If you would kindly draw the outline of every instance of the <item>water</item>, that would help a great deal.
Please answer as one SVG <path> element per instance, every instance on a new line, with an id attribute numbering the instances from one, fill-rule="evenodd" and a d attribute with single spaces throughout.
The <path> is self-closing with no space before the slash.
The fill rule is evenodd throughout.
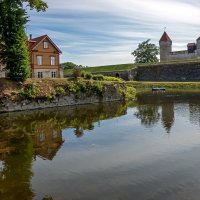
<path id="1" fill-rule="evenodd" d="M 7 200 L 132 200 L 200 200 L 200 92 L 168 92 L 163 94 L 142 93 L 138 95 L 137 101 L 127 104 L 114 102 L 105 104 L 63 108 L 5 114 L 0 114 L 0 200 Z"/>

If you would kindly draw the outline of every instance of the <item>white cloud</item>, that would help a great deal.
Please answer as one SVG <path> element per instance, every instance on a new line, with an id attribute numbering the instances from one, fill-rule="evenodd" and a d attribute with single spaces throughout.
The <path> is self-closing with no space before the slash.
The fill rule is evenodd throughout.
<path id="1" fill-rule="evenodd" d="M 184 48 L 188 42 L 193 42 L 200 34 L 200 3 L 194 1 L 180 0 L 144 0 L 140 1 L 136 0 L 85 0 L 56 0 L 48 0 L 49 8 L 46 13 L 38 13 L 30 12 L 31 18 L 28 28 L 28 32 L 35 35 L 48 34 L 62 49 L 63 52 L 62 61 L 71 60 L 84 65 L 96 65 L 122 63 L 128 63 L 133 61 L 130 53 L 136 48 L 138 43 L 150 38 L 157 46 L 165 25 L 174 45 L 174 50 L 179 50 Z"/>

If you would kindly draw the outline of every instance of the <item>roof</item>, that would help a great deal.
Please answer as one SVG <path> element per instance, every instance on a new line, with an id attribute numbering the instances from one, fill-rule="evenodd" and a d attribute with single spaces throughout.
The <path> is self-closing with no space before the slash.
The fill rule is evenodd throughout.
<path id="1" fill-rule="evenodd" d="M 197 44 L 195 43 L 188 43 L 187 46 L 195 46 Z"/>
<path id="2" fill-rule="evenodd" d="M 62 53 L 60 49 L 55 44 L 48 36 L 49 35 L 42 35 L 42 36 L 35 38 L 31 39 L 28 41 L 30 50 L 34 50 L 41 42 L 47 38 L 51 43 L 58 51 L 60 53 Z"/>
<path id="3" fill-rule="evenodd" d="M 172 41 L 166 32 L 164 32 L 160 40 L 161 43 L 161 41 L 168 42 L 172 42 Z"/>

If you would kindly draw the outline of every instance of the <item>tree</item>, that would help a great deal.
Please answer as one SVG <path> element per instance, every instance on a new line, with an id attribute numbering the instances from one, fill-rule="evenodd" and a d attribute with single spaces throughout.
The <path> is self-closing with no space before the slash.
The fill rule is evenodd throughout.
<path id="1" fill-rule="evenodd" d="M 1 0 L 0 3 L 0 59 L 3 64 L 5 64 L 9 72 L 9 75 L 12 80 L 21 81 L 25 80 L 29 76 L 30 72 L 29 54 L 27 44 L 27 39 L 25 31 L 25 26 L 28 21 L 28 17 L 26 12 L 24 8 L 24 3 L 32 9 L 36 9 L 38 11 L 45 11 L 47 7 L 47 4 L 41 0 Z"/>
<path id="2" fill-rule="evenodd" d="M 74 69 L 78 67 L 78 65 L 77 65 L 72 62 L 67 62 L 62 64 L 63 69 Z"/>
<path id="3" fill-rule="evenodd" d="M 135 56 L 135 62 L 138 63 L 148 63 L 157 62 L 159 61 L 157 57 L 157 56 L 159 53 L 159 49 L 155 44 L 149 43 L 150 41 L 150 39 L 147 40 L 139 44 L 137 49 L 131 53 L 133 54 L 131 55 Z"/>

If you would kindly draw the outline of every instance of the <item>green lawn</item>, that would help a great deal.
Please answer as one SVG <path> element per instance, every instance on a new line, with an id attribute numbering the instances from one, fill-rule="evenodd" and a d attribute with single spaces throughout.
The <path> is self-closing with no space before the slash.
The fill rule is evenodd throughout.
<path id="1" fill-rule="evenodd" d="M 92 67 L 82 68 L 81 71 L 83 71 L 87 73 L 107 72 L 116 71 L 120 71 L 132 69 L 139 66 L 148 66 L 157 65 L 176 64 L 181 63 L 185 64 L 190 63 L 200 63 L 200 59 L 192 59 L 190 60 L 182 60 L 166 62 L 151 63 L 141 64 L 135 64 L 131 63 L 127 64 L 120 64 L 114 65 L 100 66 Z M 73 69 L 67 69 L 69 70 L 64 70 L 64 74 L 66 75 L 68 74 L 72 74 Z"/>
<path id="2" fill-rule="evenodd" d="M 156 87 L 160 88 L 165 87 L 163 88 L 174 89 L 198 89 L 199 91 L 200 87 L 200 82 L 155 82 L 145 81 L 147 82 L 140 81 L 142 82 L 138 81 L 131 81 L 127 82 L 127 85 L 135 87 L 137 89 L 145 89 L 156 88 Z"/>
<path id="3" fill-rule="evenodd" d="M 131 69 L 135 67 L 135 65 L 133 64 L 120 64 L 118 65 L 112 65 L 104 66 L 92 67 L 82 68 L 81 71 L 83 71 L 87 73 L 105 72 L 115 71 L 119 71 Z M 69 70 L 65 70 L 64 73 L 65 74 L 71 74 L 73 70 L 71 69 L 67 69 Z"/>

